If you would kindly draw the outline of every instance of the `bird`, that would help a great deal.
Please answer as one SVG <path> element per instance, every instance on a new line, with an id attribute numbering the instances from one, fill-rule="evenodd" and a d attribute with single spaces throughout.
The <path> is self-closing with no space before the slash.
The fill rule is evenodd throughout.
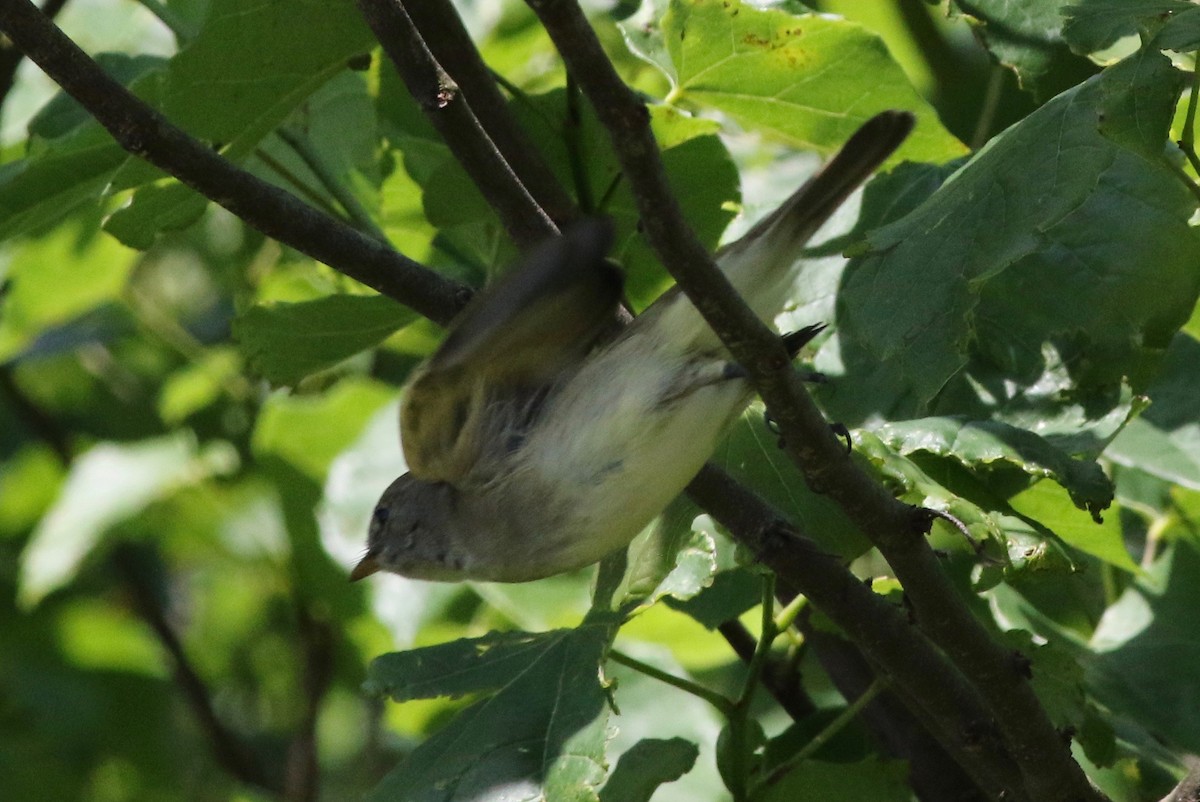
<path id="1" fill-rule="evenodd" d="M 349 574 L 353 582 L 382 570 L 421 580 L 526 582 L 584 567 L 625 546 L 678 495 L 714 452 L 724 431 L 754 398 L 752 384 L 684 293 L 673 287 L 614 336 L 610 334 L 622 293 L 622 271 L 606 257 L 614 236 L 609 221 L 586 218 L 535 247 L 512 269 L 477 295 L 451 324 L 443 343 L 411 374 L 403 390 L 400 417 L 401 442 L 408 469 L 385 490 L 370 517 L 366 553 Z M 804 245 L 840 204 L 900 146 L 916 122 L 909 111 L 884 111 L 864 123 L 829 162 L 744 236 L 716 251 L 715 262 L 753 311 L 768 323 L 781 311 L 800 264 Z M 814 325 L 784 338 L 794 352 L 821 329 Z"/>

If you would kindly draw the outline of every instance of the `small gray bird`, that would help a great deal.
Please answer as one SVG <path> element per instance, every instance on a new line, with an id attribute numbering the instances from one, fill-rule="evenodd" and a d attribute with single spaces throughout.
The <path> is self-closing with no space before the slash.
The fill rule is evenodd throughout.
<path id="1" fill-rule="evenodd" d="M 725 428 L 749 404 L 754 390 L 684 293 L 672 289 L 609 342 L 596 344 L 614 317 L 623 286 L 620 271 L 605 258 L 613 236 L 607 222 L 581 222 L 531 251 L 520 265 L 478 294 L 452 325 L 444 343 L 413 374 L 405 387 L 400 416 L 402 444 L 409 470 L 384 491 L 371 519 L 366 555 L 350 574 L 353 581 L 382 570 L 425 580 L 529 581 L 585 566 L 626 545 L 686 486 L 713 452 Z M 888 111 L 866 121 L 832 160 L 770 215 L 715 256 L 720 267 L 754 311 L 767 322 L 779 313 L 800 262 L 802 247 L 835 210 L 905 139 L 915 122 L 908 112 Z"/>

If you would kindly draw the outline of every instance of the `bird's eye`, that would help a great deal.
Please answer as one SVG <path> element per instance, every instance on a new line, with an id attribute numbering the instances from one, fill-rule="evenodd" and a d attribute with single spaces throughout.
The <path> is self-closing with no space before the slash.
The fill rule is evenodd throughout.
<path id="1" fill-rule="evenodd" d="M 373 515 L 375 522 L 381 525 L 386 523 L 389 517 L 389 509 L 383 506 L 380 506 L 375 508 Z"/>

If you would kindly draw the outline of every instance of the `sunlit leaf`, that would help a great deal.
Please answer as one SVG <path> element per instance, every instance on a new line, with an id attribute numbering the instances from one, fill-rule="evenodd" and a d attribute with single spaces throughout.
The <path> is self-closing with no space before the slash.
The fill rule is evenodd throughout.
<path id="1" fill-rule="evenodd" d="M 1119 516 L 1110 512 L 1100 521 L 1064 502 L 1065 492 L 1048 482 L 1042 481 L 1008 501 L 1014 509 L 1046 527 L 1067 543 L 1112 565 L 1131 572 L 1139 570 L 1125 546 Z"/>
<path id="2" fill-rule="evenodd" d="M 387 694 L 398 700 L 431 696 L 485 692 L 491 695 L 471 706 L 424 743 L 374 790 L 371 800 L 401 799 L 409 789 L 421 789 L 429 800 L 538 797 L 568 801 L 593 799 L 604 774 L 608 713 L 605 691 L 599 680 L 599 664 L 615 631 L 615 620 L 589 622 L 576 629 L 538 634 L 504 633 L 385 656 L 372 663 L 368 687 L 374 692 Z"/>
<path id="3" fill-rule="evenodd" d="M 182 432 L 158 440 L 130 445 L 107 443 L 97 445 L 75 461 L 54 504 L 35 529 L 30 543 L 22 555 L 20 593 L 23 603 L 30 606 L 70 579 L 81 562 L 108 528 L 135 514 L 182 484 L 197 481 L 220 467 L 219 463 L 206 462 L 189 433 Z"/>
<path id="4" fill-rule="evenodd" d="M 662 22 L 664 37 L 677 80 L 671 99 L 716 108 L 732 116 L 747 128 L 768 133 L 790 145 L 829 153 L 841 145 L 859 125 L 881 110 L 896 108 L 917 112 L 918 126 L 896 158 L 940 162 L 962 154 L 964 148 L 938 122 L 930 107 L 920 98 L 878 37 L 856 24 L 817 15 L 794 15 L 778 9 L 758 9 L 739 0 L 674 0 Z"/>
<path id="5" fill-rule="evenodd" d="M 271 395 L 258 419 L 252 439 L 254 452 L 275 455 L 291 464 L 316 482 L 322 482 L 330 462 L 356 437 L 376 410 L 394 398 L 394 391 L 376 383 L 365 381 L 345 381 L 323 396 L 289 396 L 279 393 Z"/>

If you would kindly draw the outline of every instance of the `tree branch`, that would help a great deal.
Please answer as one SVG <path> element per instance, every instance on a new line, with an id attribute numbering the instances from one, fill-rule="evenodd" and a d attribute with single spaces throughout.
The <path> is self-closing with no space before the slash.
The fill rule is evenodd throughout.
<path id="1" fill-rule="evenodd" d="M 921 704 L 920 717 L 938 741 L 989 798 L 1009 802 L 1032 798 L 1024 793 L 1018 769 L 999 742 L 992 719 L 979 694 L 946 661 L 900 610 L 884 601 L 811 540 L 802 535 L 765 501 L 721 470 L 709 464 L 687 488 L 688 496 L 703 497 L 705 509 L 780 578 L 790 592 L 801 591 L 849 636 L 902 693 L 900 697 Z"/>
<path id="2" fill-rule="evenodd" d="M 911 600 L 921 626 L 973 683 L 985 699 L 1022 774 L 1029 795 L 1035 799 L 1096 800 L 1104 798 L 1092 788 L 1036 698 L 1012 655 L 991 639 L 954 592 L 923 537 L 931 521 L 927 512 L 901 503 L 859 469 L 830 430 L 787 357 L 780 339 L 742 302 L 689 228 L 669 187 L 643 102 L 621 81 L 577 3 L 570 0 L 527 0 L 549 33 L 574 79 L 578 82 L 607 131 L 637 204 L 644 232 L 661 261 L 748 374 L 782 433 L 785 448 L 813 488 L 830 496 L 882 552 Z"/>
<path id="3" fill-rule="evenodd" d="M 436 60 L 409 16 L 397 0 L 356 0 L 359 10 L 395 65 L 409 91 L 499 218 L 510 238 L 521 248 L 527 248 L 559 232 L 557 226 L 522 183 L 481 124 L 463 92 Z"/>
<path id="4" fill-rule="evenodd" d="M 297 200 L 294 196 L 245 172 L 175 126 L 109 76 L 27 0 L 4 0 L 0 5 L 0 30 L 105 127 L 123 149 L 148 161 L 224 207 L 266 235 L 291 246 L 440 323 L 446 323 L 465 303 L 470 293 L 464 286 L 436 274 L 379 242 Z"/>
<path id="5" fill-rule="evenodd" d="M 254 752 L 226 727 L 215 711 L 206 685 L 190 662 L 179 638 L 167 619 L 141 563 L 142 557 L 134 546 L 121 544 L 113 549 L 112 562 L 128 589 L 135 609 L 155 635 L 173 663 L 175 680 L 207 739 L 218 763 L 238 781 L 278 794 L 281 790 L 267 775 Z"/>
<path id="6" fill-rule="evenodd" d="M 3 105 L 14 84 L 17 70 L 24 57 L 24 53 L 10 41 L 0 41 L 0 107 Z M 49 19 L 53 20 L 66 4 L 66 0 L 46 0 L 41 7 L 41 12 Z"/>
<path id="7" fill-rule="evenodd" d="M 1183 761 L 1189 772 L 1185 777 L 1162 802 L 1200 802 L 1200 758 L 1189 756 Z"/>
<path id="8" fill-rule="evenodd" d="M 460 88 L 484 129 L 517 178 L 551 219 L 560 227 L 578 217 L 576 205 L 514 117 L 492 74 L 471 38 L 453 4 L 447 0 L 404 0 L 403 6 L 434 57 Z M 362 0 L 374 4 L 383 0 Z"/>
<path id="9" fill-rule="evenodd" d="M 886 755 L 908 762 L 908 780 L 917 798 L 923 802 L 976 802 L 986 797 L 955 760 L 932 735 L 927 716 L 914 714 L 913 708 L 921 708 L 908 694 L 907 701 L 891 687 L 867 706 L 861 716 L 862 723 Z M 811 625 L 811 616 L 802 615 L 797 624 L 825 672 L 845 699 L 858 698 L 875 680 L 877 672 L 856 646 L 844 637 Z"/>
<path id="10" fill-rule="evenodd" d="M 316 730 L 321 703 L 333 679 L 335 633 L 326 621 L 314 618 L 305 600 L 298 594 L 294 602 L 302 650 L 304 709 L 297 731 L 289 747 L 284 782 L 284 798 L 290 802 L 316 802 L 320 791 Z"/>

